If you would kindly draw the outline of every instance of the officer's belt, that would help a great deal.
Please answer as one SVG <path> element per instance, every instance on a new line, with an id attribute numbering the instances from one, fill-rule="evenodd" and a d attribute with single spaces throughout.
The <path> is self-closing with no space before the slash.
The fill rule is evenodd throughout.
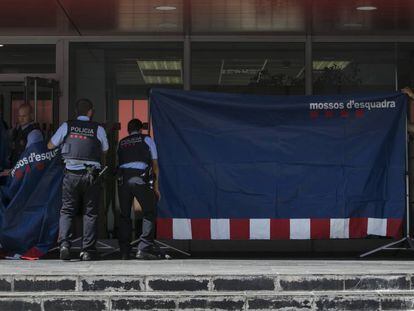
<path id="1" fill-rule="evenodd" d="M 76 170 L 65 169 L 65 171 L 63 172 L 70 174 L 80 175 L 84 175 L 87 174 L 87 170 L 86 169 Z"/>
<path id="2" fill-rule="evenodd" d="M 143 169 L 129 168 L 121 168 L 119 169 L 121 173 L 128 173 L 141 175 L 146 173 L 147 169 Z"/>

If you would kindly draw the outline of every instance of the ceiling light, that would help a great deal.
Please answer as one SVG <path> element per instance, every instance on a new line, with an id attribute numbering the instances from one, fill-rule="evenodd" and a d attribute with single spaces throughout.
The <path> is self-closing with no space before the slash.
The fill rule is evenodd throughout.
<path id="1" fill-rule="evenodd" d="M 144 79 L 146 84 L 182 84 L 182 80 L 181 77 L 175 76 L 145 76 L 145 78 Z"/>
<path id="2" fill-rule="evenodd" d="M 181 70 L 182 66 L 181 65 L 181 61 L 179 60 L 137 60 L 138 67 L 142 70 Z"/>
<path id="3" fill-rule="evenodd" d="M 182 84 L 182 60 L 142 60 L 137 60 L 137 64 L 140 72 L 146 84 Z"/>
<path id="4" fill-rule="evenodd" d="M 350 61 L 338 60 L 324 60 L 320 61 L 313 61 L 313 70 L 317 71 L 321 71 L 326 69 L 335 68 L 340 70 L 344 70 L 350 63 Z"/>
<path id="5" fill-rule="evenodd" d="M 156 10 L 163 11 L 172 11 L 178 9 L 174 6 L 170 6 L 164 5 L 166 6 L 159 6 L 155 7 Z"/>
<path id="6" fill-rule="evenodd" d="M 370 11 L 377 10 L 377 7 L 368 5 L 364 5 L 362 6 L 358 6 L 356 9 L 360 11 Z"/>

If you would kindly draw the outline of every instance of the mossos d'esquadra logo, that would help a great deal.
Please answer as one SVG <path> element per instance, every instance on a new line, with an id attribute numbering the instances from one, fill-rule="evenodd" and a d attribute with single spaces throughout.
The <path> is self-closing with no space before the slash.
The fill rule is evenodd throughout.
<path id="1" fill-rule="evenodd" d="M 396 107 L 396 102 L 392 100 L 374 101 L 359 101 L 351 100 L 347 102 L 316 102 L 309 103 L 310 110 L 342 110 L 346 109 L 350 110 L 359 109 L 369 110 L 376 109 L 391 109 Z"/>
<path id="2" fill-rule="evenodd" d="M 15 166 L 10 173 L 13 178 L 16 173 L 16 171 L 20 169 L 21 168 L 33 163 L 38 163 L 47 161 L 51 161 L 54 157 L 55 158 L 59 151 L 59 149 L 55 149 L 50 151 L 42 153 L 37 153 L 33 152 L 29 155 L 25 157 L 24 157 L 17 162 Z"/>

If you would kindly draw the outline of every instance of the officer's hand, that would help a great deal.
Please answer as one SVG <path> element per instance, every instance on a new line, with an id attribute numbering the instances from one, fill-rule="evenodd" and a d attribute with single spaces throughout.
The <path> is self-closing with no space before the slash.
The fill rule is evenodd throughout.
<path id="1" fill-rule="evenodd" d="M 158 200 L 158 202 L 161 198 L 161 194 L 159 190 L 159 187 L 157 186 L 155 186 L 154 189 L 155 194 Z"/>
<path id="2" fill-rule="evenodd" d="M 414 99 L 414 93 L 412 89 L 408 87 L 406 87 L 402 89 L 401 92 L 407 95 L 412 99 Z"/>

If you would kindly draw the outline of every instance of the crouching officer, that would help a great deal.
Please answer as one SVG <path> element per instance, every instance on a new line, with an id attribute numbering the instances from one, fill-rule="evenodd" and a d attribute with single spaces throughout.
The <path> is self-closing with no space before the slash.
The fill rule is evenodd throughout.
<path id="1" fill-rule="evenodd" d="M 141 134 L 143 125 L 141 121 L 137 119 L 133 119 L 128 124 L 128 133 L 130 134 L 119 142 L 118 151 L 119 170 L 118 171 L 118 190 L 121 213 L 119 227 L 119 241 L 122 259 L 129 259 L 132 228 L 131 213 L 131 209 L 134 197 L 135 197 L 142 207 L 143 214 L 142 233 L 139 239 L 138 249 L 136 257 L 140 259 L 158 259 L 164 256 L 154 242 L 155 230 L 156 208 L 156 201 L 160 198 L 160 194 L 158 186 L 158 173 L 157 150 L 154 142 L 149 136 Z"/>
<path id="2" fill-rule="evenodd" d="M 65 171 L 62 188 L 62 206 L 60 214 L 59 231 L 60 259 L 65 260 L 70 260 L 70 252 L 72 232 L 72 224 L 79 208 L 82 208 L 83 220 L 83 234 L 81 260 L 87 261 L 92 260 L 96 251 L 98 209 L 100 196 L 100 185 L 96 182 L 101 166 L 101 161 L 108 148 L 108 141 L 104 128 L 97 123 L 91 121 L 94 112 L 92 102 L 87 99 L 79 99 L 76 104 L 76 108 L 78 116 L 76 120 L 70 121 L 63 123 L 51 139 L 48 145 L 48 149 L 53 149 L 62 144 L 62 156 L 65 162 Z"/>

